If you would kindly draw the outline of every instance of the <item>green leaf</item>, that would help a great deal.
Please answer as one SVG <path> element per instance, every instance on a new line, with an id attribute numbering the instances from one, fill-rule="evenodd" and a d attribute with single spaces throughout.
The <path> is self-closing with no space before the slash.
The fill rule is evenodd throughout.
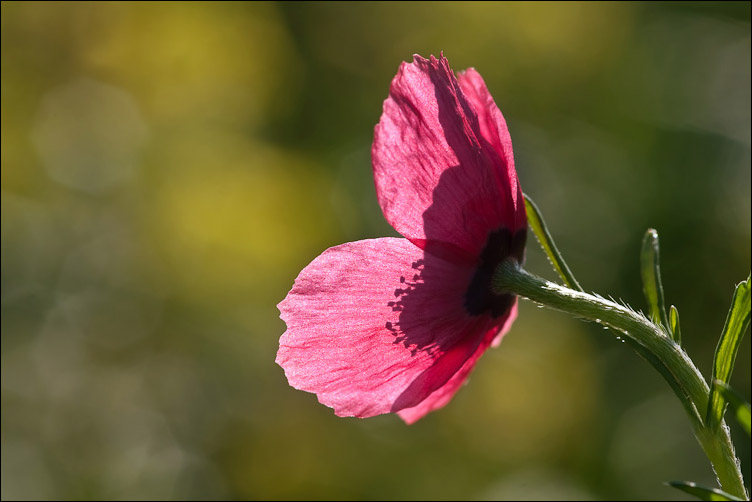
<path id="1" fill-rule="evenodd" d="M 726 401 L 723 394 L 719 391 L 720 387 L 714 382 L 717 380 L 728 385 L 738 350 L 743 337 L 750 323 L 750 313 L 752 302 L 752 296 L 750 290 L 750 276 L 747 280 L 738 284 L 735 290 L 724 328 L 715 351 L 711 389 L 706 418 L 707 427 L 712 431 L 716 430 L 722 419 Z"/>
<path id="2" fill-rule="evenodd" d="M 726 383 L 716 379 L 713 383 L 717 386 L 719 391 L 729 404 L 737 420 L 749 437 L 751 434 L 751 423 L 752 409 L 750 403 L 745 401 L 745 399 L 735 391 Z"/>
<path id="3" fill-rule="evenodd" d="M 667 483 L 671 486 L 691 495 L 695 496 L 701 500 L 708 501 L 741 501 L 742 499 L 734 496 L 716 488 L 711 488 L 700 486 L 693 482 L 677 482 L 676 481 Z"/>
<path id="4" fill-rule="evenodd" d="M 523 194 L 525 202 L 528 224 L 535 235 L 553 267 L 568 287 L 583 292 L 584 291 L 575 278 L 559 252 L 537 206 L 528 195 Z"/>
<path id="5" fill-rule="evenodd" d="M 659 243 L 657 230 L 652 229 L 648 229 L 643 239 L 641 251 L 641 272 L 643 284 L 643 290 L 648 304 L 650 315 L 654 323 L 661 324 L 667 328 L 670 326 L 666 312 L 659 263 Z"/>
<path id="6" fill-rule="evenodd" d="M 669 320 L 671 333 L 674 340 L 677 344 L 681 345 L 681 334 L 679 317 L 678 310 L 674 305 L 671 305 L 669 312 Z"/>

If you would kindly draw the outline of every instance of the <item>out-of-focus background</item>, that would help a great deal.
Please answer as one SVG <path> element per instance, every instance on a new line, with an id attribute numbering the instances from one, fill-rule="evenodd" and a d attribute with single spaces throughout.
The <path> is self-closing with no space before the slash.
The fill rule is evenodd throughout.
<path id="1" fill-rule="evenodd" d="M 734 286 L 750 271 L 750 3 L 663 3 L 2 3 L 2 499 L 542 499 L 683 499 L 663 481 L 692 480 L 712 486 L 714 478 L 679 404 L 654 370 L 607 330 L 522 302 L 519 319 L 500 347 L 484 355 L 467 384 L 447 407 L 408 427 L 392 414 L 365 420 L 338 418 L 310 394 L 291 389 L 273 359 L 284 327 L 276 309 L 301 269 L 327 247 L 351 240 L 393 235 L 376 202 L 370 169 L 371 136 L 400 61 L 443 51 L 456 71 L 473 65 L 483 75 L 511 130 L 520 182 L 541 207 L 563 253 L 584 287 L 643 308 L 638 262 L 640 242 L 648 227 L 659 229 L 666 301 L 679 307 L 686 348 L 707 376 Z M 732 383 L 745 397 L 750 397 L 750 336 L 745 337 Z M 552 279 L 554 275 L 531 237 L 527 268 Z M 750 443 L 731 422 L 748 481 L 750 473 Z"/>

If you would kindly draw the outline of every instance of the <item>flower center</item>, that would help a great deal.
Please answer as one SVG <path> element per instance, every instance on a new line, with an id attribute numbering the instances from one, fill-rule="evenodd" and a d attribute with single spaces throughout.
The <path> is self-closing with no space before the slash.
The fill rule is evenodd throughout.
<path id="1" fill-rule="evenodd" d="M 507 228 L 502 228 L 490 233 L 485 246 L 480 256 L 479 265 L 471 281 L 465 296 L 465 308 L 470 315 L 476 316 L 489 312 L 491 316 L 495 318 L 505 314 L 513 304 L 515 296 L 511 294 L 498 295 L 493 293 L 491 285 L 493 275 L 499 263 L 509 257 L 514 257 L 519 263 L 523 261 L 526 238 L 526 227 L 513 234 Z"/>

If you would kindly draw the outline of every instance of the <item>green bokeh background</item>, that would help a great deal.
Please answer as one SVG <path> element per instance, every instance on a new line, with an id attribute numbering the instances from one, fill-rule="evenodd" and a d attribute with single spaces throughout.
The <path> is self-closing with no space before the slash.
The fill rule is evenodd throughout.
<path id="1" fill-rule="evenodd" d="M 750 271 L 750 3 L 49 3 L 2 2 L 2 499 L 291 499 L 683 499 L 662 481 L 692 480 L 712 486 L 714 478 L 677 400 L 651 367 L 602 328 L 522 302 L 519 319 L 500 347 L 483 356 L 469 382 L 447 407 L 408 427 L 392 414 L 365 420 L 337 418 L 312 395 L 291 389 L 273 358 L 284 327 L 276 309 L 301 269 L 327 247 L 351 240 L 393 235 L 376 202 L 370 168 L 370 143 L 390 82 L 401 61 L 444 51 L 455 71 L 474 65 L 483 76 L 510 126 L 521 185 L 539 204 L 561 249 L 584 287 L 643 308 L 638 260 L 641 239 L 648 226 L 659 229 L 666 300 L 679 307 L 686 349 L 707 376 L 734 285 Z M 731 384 L 750 398 L 750 336 L 745 337 Z M 528 248 L 528 270 L 553 278 L 542 252 L 534 244 Z M 731 424 L 749 482 L 750 442 Z"/>

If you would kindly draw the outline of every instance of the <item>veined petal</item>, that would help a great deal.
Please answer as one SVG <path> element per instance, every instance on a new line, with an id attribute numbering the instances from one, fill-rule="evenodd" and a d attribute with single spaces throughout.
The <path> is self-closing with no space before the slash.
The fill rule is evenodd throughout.
<path id="1" fill-rule="evenodd" d="M 480 357 L 490 346 L 495 347 L 499 345 L 503 336 L 510 328 L 517 315 L 517 306 L 516 301 L 499 324 L 501 328 L 494 326 L 485 334 L 481 343 L 471 357 L 467 359 L 463 365 L 446 384 L 435 391 L 415 407 L 400 410 L 398 414 L 406 423 L 411 424 L 418 420 L 427 414 L 446 405 L 467 380 L 471 371 Z"/>
<path id="2" fill-rule="evenodd" d="M 463 306 L 463 298 L 474 270 L 425 253 L 406 239 L 383 238 L 349 243 L 327 249 L 301 272 L 288 296 L 279 305 L 281 316 L 288 326 L 281 339 L 276 361 L 284 370 L 290 384 L 298 389 L 316 393 L 320 402 L 333 408 L 338 416 L 367 417 L 414 407 L 448 383 L 486 343 L 487 334 L 501 321 L 486 315 L 469 316 Z"/>
<path id="3" fill-rule="evenodd" d="M 474 89 L 474 99 L 468 99 L 444 57 L 425 59 L 415 55 L 413 64 L 403 63 L 391 85 L 389 97 L 385 100 L 381 120 L 376 127 L 372 153 L 374 176 L 378 199 L 387 221 L 399 232 L 424 250 L 431 241 L 461 257 L 472 261 L 481 253 L 490 232 L 503 228 L 514 231 L 520 228 L 516 217 L 518 204 L 525 208 L 518 194 L 517 180 L 511 160 L 511 143 L 482 134 L 490 127 L 479 122 L 479 112 L 475 109 L 480 92 Z M 485 107 L 480 113 L 484 120 L 491 115 Z"/>
<path id="4" fill-rule="evenodd" d="M 513 231 L 524 228 L 527 224 L 524 201 L 515 168 L 511 138 L 503 115 L 490 94 L 482 77 L 473 67 L 458 73 L 457 78 L 460 86 L 466 97 L 477 113 L 480 132 L 482 136 L 492 147 L 501 159 L 499 166 L 502 184 L 507 183 L 511 198 L 506 199 L 502 202 L 509 204 L 508 210 L 515 215 Z"/>

